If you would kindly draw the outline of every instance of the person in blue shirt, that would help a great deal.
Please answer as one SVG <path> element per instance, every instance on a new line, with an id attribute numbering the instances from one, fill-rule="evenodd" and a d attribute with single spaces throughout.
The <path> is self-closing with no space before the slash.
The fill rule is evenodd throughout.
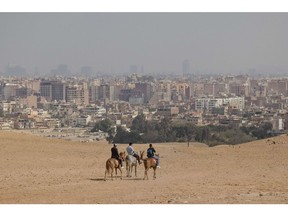
<path id="1" fill-rule="evenodd" d="M 149 148 L 147 150 L 147 156 L 148 158 L 152 158 L 156 159 L 157 165 L 156 163 L 158 169 L 159 167 L 160 169 L 160 159 L 158 155 L 155 155 L 156 151 L 152 145 L 153 144 L 149 144 Z"/>

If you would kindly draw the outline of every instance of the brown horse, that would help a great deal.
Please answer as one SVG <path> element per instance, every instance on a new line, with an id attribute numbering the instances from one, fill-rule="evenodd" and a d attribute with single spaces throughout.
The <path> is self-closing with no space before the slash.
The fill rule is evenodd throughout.
<path id="1" fill-rule="evenodd" d="M 144 172 L 144 176 L 143 180 L 147 179 L 148 181 L 148 175 L 147 173 L 150 168 L 153 168 L 154 172 L 153 177 L 153 179 L 156 179 L 156 175 L 157 163 L 156 159 L 152 158 L 145 158 L 145 159 L 143 158 L 144 156 L 145 151 L 142 151 L 140 152 L 141 156 L 141 160 L 143 160 L 144 167 L 145 171 Z"/>
<path id="2" fill-rule="evenodd" d="M 122 171 L 118 160 L 114 158 L 109 158 L 106 162 L 106 168 L 105 172 L 104 181 L 106 181 L 106 175 L 110 173 L 111 173 L 111 178 L 113 181 L 113 173 L 115 169 L 116 175 L 117 178 L 117 169 L 119 169 L 121 174 L 120 179 L 122 179 Z M 125 157 L 125 152 L 120 152 L 120 154 L 119 155 L 121 160 L 124 161 Z"/>

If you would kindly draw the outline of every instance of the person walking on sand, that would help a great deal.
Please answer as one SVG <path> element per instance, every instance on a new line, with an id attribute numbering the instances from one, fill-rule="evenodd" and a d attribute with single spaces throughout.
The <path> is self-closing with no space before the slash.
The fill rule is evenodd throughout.
<path id="1" fill-rule="evenodd" d="M 140 157 L 134 150 L 132 146 L 134 144 L 130 142 L 127 148 L 126 149 L 126 150 L 128 154 L 129 155 L 130 155 L 134 156 L 137 160 L 139 164 L 141 164 Z"/>

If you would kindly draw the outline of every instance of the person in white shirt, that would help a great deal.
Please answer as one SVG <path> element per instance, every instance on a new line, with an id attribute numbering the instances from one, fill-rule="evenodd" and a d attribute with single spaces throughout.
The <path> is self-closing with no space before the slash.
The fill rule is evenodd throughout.
<path id="1" fill-rule="evenodd" d="M 140 165 L 141 163 L 139 155 L 134 151 L 134 150 L 132 146 L 133 143 L 129 143 L 129 145 L 126 149 L 126 150 L 128 154 L 129 155 L 130 155 L 134 156 L 137 160 Z"/>

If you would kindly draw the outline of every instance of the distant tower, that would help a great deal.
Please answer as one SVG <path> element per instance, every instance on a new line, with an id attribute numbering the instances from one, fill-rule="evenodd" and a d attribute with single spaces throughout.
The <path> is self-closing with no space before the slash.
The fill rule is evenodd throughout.
<path id="1" fill-rule="evenodd" d="M 93 75 L 93 71 L 92 67 L 88 66 L 82 66 L 80 72 L 81 70 L 81 75 L 86 76 L 92 76 Z"/>
<path id="2" fill-rule="evenodd" d="M 182 71 L 183 75 L 187 75 L 190 74 L 190 61 L 186 59 L 186 60 L 183 61 L 182 66 Z"/>
<path id="3" fill-rule="evenodd" d="M 138 66 L 136 65 L 130 65 L 130 71 L 128 71 L 132 74 L 137 74 L 138 72 Z"/>
<path id="4" fill-rule="evenodd" d="M 51 71 L 52 74 L 55 75 L 62 76 L 66 76 L 70 74 L 70 72 L 67 65 L 63 64 L 59 64 L 57 68 L 52 70 Z"/>

